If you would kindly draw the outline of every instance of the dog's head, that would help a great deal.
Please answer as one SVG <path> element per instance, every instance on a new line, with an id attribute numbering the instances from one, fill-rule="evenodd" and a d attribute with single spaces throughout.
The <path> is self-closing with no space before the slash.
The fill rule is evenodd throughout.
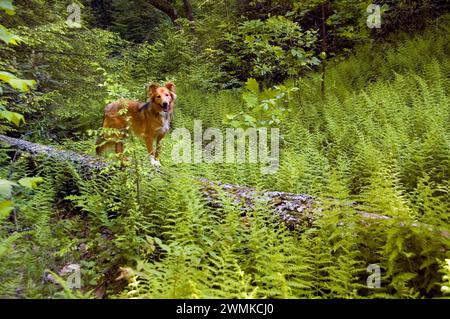
<path id="1" fill-rule="evenodd" d="M 154 83 L 148 86 L 148 96 L 150 97 L 150 101 L 155 104 L 160 108 L 159 112 L 172 112 L 174 103 L 176 99 L 176 90 L 175 86 L 173 82 L 167 82 L 164 87 Z"/>

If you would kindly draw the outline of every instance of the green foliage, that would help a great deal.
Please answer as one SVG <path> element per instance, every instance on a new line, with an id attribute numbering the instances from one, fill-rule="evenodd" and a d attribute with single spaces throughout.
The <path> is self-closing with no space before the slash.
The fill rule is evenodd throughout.
<path id="1" fill-rule="evenodd" d="M 121 38 L 134 42 L 142 42 L 147 41 L 151 42 L 159 40 L 159 33 L 152 31 L 165 22 L 165 18 L 162 12 L 156 9 L 147 1 L 143 0 L 131 1 L 123 0 L 101 1 L 84 1 L 91 4 L 92 10 L 92 15 L 89 22 L 92 27 L 103 28 L 121 35 Z"/>
<path id="2" fill-rule="evenodd" d="M 26 92 L 35 85 L 35 80 L 25 80 L 17 78 L 14 74 L 4 71 L 0 71 L 0 81 L 8 84 L 12 88 L 22 92 Z M 14 112 L 9 111 L 5 108 L 3 94 L 3 86 L 0 86 L 0 119 L 5 119 L 9 122 L 13 123 L 17 126 L 19 126 L 21 122 L 25 122 L 24 118 L 21 114 Z M 0 25 L 0 39 L 4 41 L 6 44 L 10 44 L 17 45 L 18 37 L 11 33 L 2 25 Z M 12 15 L 15 13 L 14 8 L 10 0 L 5 0 L 0 3 L 0 10 L 5 11 L 7 14 Z"/>
<path id="3" fill-rule="evenodd" d="M 443 285 L 441 289 L 444 294 L 449 294 L 450 292 L 450 260 L 448 259 L 445 260 L 446 264 L 444 270 L 445 276 L 444 274 L 443 279 L 445 283 L 445 285 Z"/>
<path id="4" fill-rule="evenodd" d="M 18 90 L 24 92 L 28 91 L 30 87 L 32 87 L 35 83 L 35 81 L 29 80 L 23 80 L 19 79 L 15 76 L 12 74 L 8 72 L 3 71 L 1 72 L 0 73 L 0 80 L 7 83 L 8 84 L 13 88 Z"/>
<path id="5" fill-rule="evenodd" d="M 11 0 L 2 0 L 0 3 L 0 10 L 2 10 L 6 12 L 7 14 L 12 15 L 15 13 L 15 10 Z"/>
<path id="6" fill-rule="evenodd" d="M 251 78 L 246 83 L 244 92 L 242 93 L 242 97 L 245 102 L 246 108 L 237 115 L 235 114 L 227 114 L 224 122 L 234 127 L 258 127 L 277 126 L 284 121 L 289 112 L 288 105 L 292 98 L 293 93 L 299 90 L 295 87 L 288 87 L 284 85 L 280 85 L 269 89 L 264 89 L 261 93 L 260 91 L 258 82 L 255 79 Z"/>
<path id="7" fill-rule="evenodd" d="M 375 2 L 383 7 L 387 7 L 388 9 L 383 15 L 383 27 L 376 32 L 378 36 L 384 37 L 389 33 L 397 32 L 400 30 L 411 32 L 418 29 L 424 28 L 429 20 L 441 15 L 439 13 L 448 11 L 450 8 L 448 1 L 442 0 L 431 0 L 433 1 L 423 0 L 416 1 L 408 0 L 401 0 L 393 2 L 386 0 L 380 0 Z"/>
<path id="8" fill-rule="evenodd" d="M 1 25 L 0 26 L 0 39 L 7 44 L 12 44 L 17 45 L 18 43 L 19 38 L 8 31 L 8 29 Z"/>
<path id="9" fill-rule="evenodd" d="M 302 24 L 308 25 L 313 21 L 321 29 L 324 27 L 327 32 L 327 35 L 320 34 L 321 39 L 325 39 L 331 50 L 335 51 L 337 46 L 342 47 L 346 47 L 350 42 L 359 41 L 368 37 L 370 30 L 366 26 L 367 16 L 366 9 L 370 3 L 368 1 L 358 0 L 329 1 L 325 0 L 309 0 L 294 3 L 291 14 L 302 22 Z M 382 7 L 382 16 L 384 13 L 386 7 Z"/>
<path id="10" fill-rule="evenodd" d="M 225 36 L 225 41 L 220 52 L 220 57 L 226 61 L 225 69 L 230 70 L 237 78 L 241 80 L 253 77 L 265 83 L 278 83 L 284 80 L 288 77 L 292 77 L 300 75 L 307 69 L 317 65 L 321 62 L 314 54 L 315 43 L 317 39 L 315 31 L 309 30 L 304 31 L 299 25 L 281 16 L 278 16 L 269 18 L 265 21 L 257 20 L 246 21 L 240 24 L 237 29 L 227 33 Z"/>
<path id="11" fill-rule="evenodd" d="M 66 25 L 66 7 L 63 3 L 17 0 L 18 14 L 6 17 L 4 24 L 24 41 L 20 46 L 1 46 L 3 91 L 1 115 L 18 125 L 24 118 L 11 112 L 23 112 L 27 121 L 14 134 L 82 153 L 93 153 L 93 134 L 101 124 L 101 109 L 112 100 L 123 97 L 144 100 L 144 83 L 176 79 L 178 98 L 174 126 L 193 129 L 193 121 L 201 119 L 204 127 L 279 127 L 282 133 L 279 171 L 263 176 L 257 164 L 174 164 L 169 151 L 175 142 L 168 136 L 163 140 L 162 169 L 156 172 L 148 163 L 145 147 L 134 136 L 127 137 L 125 154 L 130 164 L 123 170 L 113 164 L 102 172 L 87 174 L 68 163 L 16 154 L 2 145 L 0 161 L 0 298 L 436 298 L 448 292 L 448 268 L 441 262 L 449 259 L 450 163 L 450 113 L 448 15 L 432 21 L 429 29 L 412 37 L 400 33 L 387 37 L 380 32 L 364 30 L 366 1 L 238 1 L 194 1 L 195 25 L 179 20 L 180 29 L 170 27 L 154 9 L 121 17 L 123 10 L 135 11 L 143 2 L 114 1 L 103 15 L 92 2 L 83 2 L 83 27 L 73 30 Z M 204 189 L 193 176 L 229 183 L 253 186 L 257 190 L 266 189 L 314 195 L 321 204 L 312 221 L 289 230 L 261 197 L 245 210 L 219 188 L 213 205 L 205 201 Z M 372 289 L 367 286 L 369 264 L 381 267 L 381 288 Z M 387 41 L 374 45 L 360 44 L 348 58 L 328 58 L 370 38 Z M 326 5 L 327 51 L 323 52 L 320 26 L 322 5 Z M 69 266 L 80 267 L 82 288 L 71 288 Z M 389 17 L 398 16 L 409 2 L 401 0 L 384 13 Z M 19 81 L 14 75 L 38 79 L 36 90 L 26 91 L 30 82 Z M 326 75 L 308 71 L 316 67 L 320 58 L 327 61 Z M 142 21 L 154 17 L 152 34 Z M 238 86 L 241 81 L 248 81 L 242 90 L 217 90 Z M 429 1 L 433 8 L 444 8 L 442 1 Z M 431 8 L 420 2 L 415 13 Z M 249 8 L 243 19 L 240 15 L 241 8 Z M 0 31 L 3 40 L 11 41 L 11 37 Z M 0 1 L 8 10 L 11 1 Z"/>

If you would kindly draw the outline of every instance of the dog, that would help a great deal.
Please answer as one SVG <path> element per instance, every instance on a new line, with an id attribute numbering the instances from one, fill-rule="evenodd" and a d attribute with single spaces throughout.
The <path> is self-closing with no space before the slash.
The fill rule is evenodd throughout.
<path id="1" fill-rule="evenodd" d="M 96 154 L 101 157 L 105 150 L 112 146 L 115 146 L 115 152 L 121 157 L 124 152 L 124 145 L 122 140 L 128 130 L 136 135 L 142 137 L 145 141 L 151 165 L 156 166 L 161 166 L 159 159 L 161 148 L 161 141 L 169 130 L 173 119 L 174 105 L 177 98 L 176 93 L 176 88 L 174 82 L 169 82 L 162 86 L 154 83 L 147 86 L 147 92 L 148 102 L 145 103 L 137 101 L 122 99 L 109 104 L 104 108 L 103 128 L 120 130 L 120 133 L 110 133 L 104 134 L 97 139 L 96 146 Z M 154 147 L 154 141 L 156 138 L 156 150 Z"/>

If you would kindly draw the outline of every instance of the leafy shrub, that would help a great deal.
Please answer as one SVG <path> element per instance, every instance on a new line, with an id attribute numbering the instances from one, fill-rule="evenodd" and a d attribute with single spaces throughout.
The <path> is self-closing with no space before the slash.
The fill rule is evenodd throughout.
<path id="1" fill-rule="evenodd" d="M 227 33 L 219 53 L 218 59 L 225 61 L 224 69 L 242 81 L 249 78 L 254 78 L 266 84 L 271 83 L 279 83 L 289 77 L 299 76 L 306 70 L 318 65 L 320 61 L 315 55 L 314 51 L 317 39 L 316 32 L 311 30 L 304 31 L 297 23 L 293 22 L 282 16 L 275 16 L 264 21 L 258 20 L 252 20 L 243 22 L 234 30 Z"/>
<path id="2" fill-rule="evenodd" d="M 289 108 L 288 104 L 292 98 L 293 93 L 299 90 L 295 87 L 288 87 L 284 85 L 275 86 L 274 88 L 264 89 L 261 93 L 258 82 L 254 79 L 249 79 L 246 83 L 245 89 L 242 95 L 243 100 L 245 101 L 246 109 L 237 114 L 226 114 L 225 123 L 235 127 L 248 127 L 271 126 L 279 126 L 285 119 L 289 112 Z"/>

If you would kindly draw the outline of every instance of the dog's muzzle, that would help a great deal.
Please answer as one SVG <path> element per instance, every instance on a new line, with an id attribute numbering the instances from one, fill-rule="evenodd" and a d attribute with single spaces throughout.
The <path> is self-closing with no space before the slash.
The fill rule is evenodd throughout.
<path id="1" fill-rule="evenodd" d="M 163 106 L 163 109 L 166 113 L 168 111 L 169 107 L 169 103 L 165 102 L 164 102 L 162 106 Z"/>

